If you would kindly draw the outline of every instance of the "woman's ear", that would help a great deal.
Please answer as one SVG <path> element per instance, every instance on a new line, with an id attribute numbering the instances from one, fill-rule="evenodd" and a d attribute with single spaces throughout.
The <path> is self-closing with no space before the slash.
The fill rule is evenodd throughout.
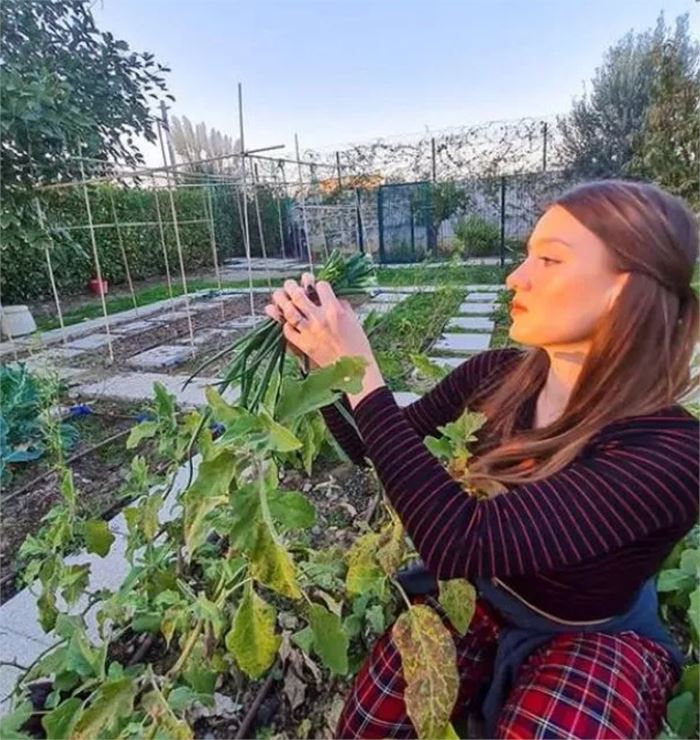
<path id="1" fill-rule="evenodd" d="M 608 292 L 607 310 L 610 311 L 614 306 L 620 294 L 626 285 L 630 275 L 629 271 L 617 274 L 613 285 Z"/>

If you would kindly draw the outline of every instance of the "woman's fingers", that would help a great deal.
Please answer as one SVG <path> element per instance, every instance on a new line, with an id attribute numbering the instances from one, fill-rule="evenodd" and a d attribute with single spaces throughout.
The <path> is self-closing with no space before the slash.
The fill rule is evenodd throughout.
<path id="1" fill-rule="evenodd" d="M 282 314 L 280 310 L 276 305 L 272 304 L 267 304 L 264 309 L 266 315 L 275 321 L 279 323 L 283 323 L 284 319 Z"/>
<path id="2" fill-rule="evenodd" d="M 310 287 L 314 287 L 315 283 L 315 278 L 313 274 L 306 272 L 302 274 L 300 281 L 301 286 L 306 290 Z"/>
<path id="3" fill-rule="evenodd" d="M 316 291 L 319 297 L 321 305 L 325 307 L 328 307 L 333 304 L 337 304 L 338 300 L 330 284 L 325 281 L 320 281 L 315 284 Z"/>
<path id="4" fill-rule="evenodd" d="M 305 317 L 310 318 L 315 317 L 317 313 L 317 308 L 312 302 L 308 296 L 305 289 L 299 285 L 293 280 L 287 280 L 284 284 L 284 290 L 294 305 Z"/>

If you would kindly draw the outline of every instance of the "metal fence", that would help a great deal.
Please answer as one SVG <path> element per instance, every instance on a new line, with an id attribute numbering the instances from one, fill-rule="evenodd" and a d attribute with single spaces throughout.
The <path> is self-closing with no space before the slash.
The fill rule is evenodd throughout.
<path id="1" fill-rule="evenodd" d="M 455 181 L 428 181 L 383 185 L 377 189 L 378 259 L 383 264 L 417 262 L 425 259 L 447 257 L 457 252 L 463 257 L 498 258 L 503 263 L 507 257 L 519 253 L 547 204 L 569 187 L 581 181 L 581 177 L 565 171 L 549 171 Z"/>

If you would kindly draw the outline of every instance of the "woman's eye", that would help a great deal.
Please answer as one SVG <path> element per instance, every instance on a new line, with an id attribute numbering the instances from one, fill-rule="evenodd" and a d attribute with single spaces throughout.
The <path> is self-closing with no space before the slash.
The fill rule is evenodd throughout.
<path id="1" fill-rule="evenodd" d="M 547 257 L 540 257 L 539 259 L 545 263 L 545 265 L 556 264 L 558 264 L 558 261 Z"/>

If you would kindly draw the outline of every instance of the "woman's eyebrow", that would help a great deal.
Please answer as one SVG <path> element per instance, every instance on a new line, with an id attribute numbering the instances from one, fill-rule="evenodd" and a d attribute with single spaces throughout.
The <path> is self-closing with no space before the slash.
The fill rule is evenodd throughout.
<path id="1" fill-rule="evenodd" d="M 554 237 L 543 237 L 538 239 L 533 242 L 529 241 L 527 245 L 528 254 L 533 244 L 558 243 L 563 245 L 573 250 L 573 246 L 571 244 L 560 238 Z"/>

